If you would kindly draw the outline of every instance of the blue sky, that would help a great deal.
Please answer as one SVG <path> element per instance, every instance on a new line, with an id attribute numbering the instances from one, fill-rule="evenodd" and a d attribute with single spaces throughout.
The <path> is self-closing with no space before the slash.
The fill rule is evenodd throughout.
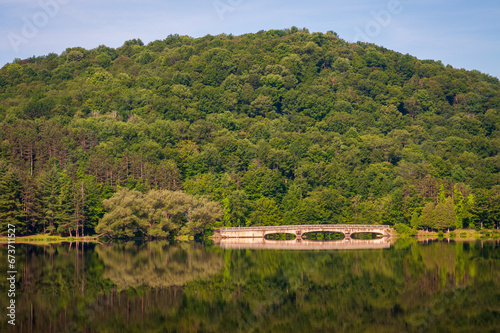
<path id="1" fill-rule="evenodd" d="M 51 52 L 60 53 L 68 47 L 80 46 L 91 49 L 103 44 L 112 47 L 121 46 L 125 40 L 140 38 L 146 43 L 175 33 L 199 37 L 209 34 L 215 35 L 223 33 L 236 35 L 264 30 L 288 28 L 292 26 L 305 27 L 311 32 L 336 31 L 341 38 L 350 42 L 359 39 L 377 44 L 396 51 L 410 54 L 422 59 L 440 60 L 457 68 L 475 69 L 500 78 L 500 0 L 467 1 L 459 0 L 312 0 L 308 1 L 252 0 L 186 0 L 182 1 L 156 0 L 0 0 L 0 67 L 16 58 L 45 55 Z"/>

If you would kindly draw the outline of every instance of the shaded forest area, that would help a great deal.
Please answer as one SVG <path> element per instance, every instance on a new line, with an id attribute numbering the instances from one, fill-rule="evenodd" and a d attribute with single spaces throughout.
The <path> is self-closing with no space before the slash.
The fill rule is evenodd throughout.
<path id="1" fill-rule="evenodd" d="M 438 61 L 422 60 L 367 43 L 349 44 L 332 32 L 314 33 L 294 27 L 239 36 L 223 35 L 194 38 L 176 35 L 144 45 L 140 39 L 129 40 L 117 49 L 101 46 L 95 49 L 71 48 L 62 53 L 15 61 L 0 69 L 0 211 L 1 231 L 10 223 L 16 225 L 18 235 L 44 232 L 65 235 L 95 234 L 97 227 L 110 235 L 162 236 L 180 233 L 195 234 L 214 227 L 320 223 L 404 224 L 422 229 L 497 228 L 500 218 L 500 80 L 478 72 L 452 68 Z M 170 211 L 177 199 L 183 202 L 182 212 Z M 122 212 L 130 211 L 125 224 Z"/>

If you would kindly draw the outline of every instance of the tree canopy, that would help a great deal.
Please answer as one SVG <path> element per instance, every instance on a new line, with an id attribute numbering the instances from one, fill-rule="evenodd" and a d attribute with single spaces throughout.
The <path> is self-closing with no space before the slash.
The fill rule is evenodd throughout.
<path id="1" fill-rule="evenodd" d="M 104 46 L 93 49 L 69 48 L 62 53 L 14 61 L 0 69 L 0 213 L 3 231 L 8 220 L 17 224 L 21 234 L 44 232 L 76 235 L 94 233 L 101 222 L 105 231 L 121 229 L 111 223 L 113 215 L 142 233 L 161 236 L 172 230 L 172 220 L 158 217 L 164 203 L 158 193 L 182 193 L 192 199 L 191 210 L 182 214 L 184 232 L 199 233 L 206 227 L 301 223 L 401 223 L 437 229 L 460 227 L 498 227 L 500 216 L 500 83 L 498 79 L 478 72 L 452 68 L 437 61 L 416 59 L 372 44 L 346 42 L 333 33 L 310 33 L 305 29 L 290 28 L 237 36 L 221 35 L 197 38 L 175 35 L 145 45 L 139 40 L 128 41 L 116 49 Z M 219 223 L 205 222 L 219 216 L 217 203 L 224 209 Z M 143 199 L 151 208 L 133 209 Z M 426 222 L 434 213 L 445 220 Z M 142 224 L 154 220 L 153 227 Z M 113 210 L 124 205 L 127 210 Z"/>

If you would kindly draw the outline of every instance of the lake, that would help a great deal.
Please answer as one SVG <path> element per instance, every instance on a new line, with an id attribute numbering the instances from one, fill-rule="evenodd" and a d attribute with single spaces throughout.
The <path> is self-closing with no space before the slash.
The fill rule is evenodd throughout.
<path id="1" fill-rule="evenodd" d="M 342 248 L 338 249 L 259 247 L 254 244 L 241 245 L 185 243 L 171 244 L 164 242 L 104 244 L 68 244 L 41 246 L 17 244 L 17 268 L 16 327 L 7 324 L 3 313 L 0 328 L 2 332 L 328 332 L 500 332 L 500 241 L 457 242 L 439 241 L 419 243 L 412 239 L 401 239 L 382 248 Z M 7 280 L 2 279 L 1 307 L 5 313 L 8 301 L 4 291 L 8 290 Z M 7 247 L 0 245 L 1 270 L 6 271 Z"/>

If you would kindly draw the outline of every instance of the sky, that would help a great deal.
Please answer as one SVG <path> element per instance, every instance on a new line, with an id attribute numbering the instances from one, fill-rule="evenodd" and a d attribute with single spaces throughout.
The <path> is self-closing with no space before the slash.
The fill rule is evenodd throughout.
<path id="1" fill-rule="evenodd" d="M 90 50 L 101 45 L 119 47 L 127 40 L 139 38 L 145 43 L 164 38 L 171 34 L 176 34 L 200 37 L 207 35 L 229 34 L 238 35 L 273 29 L 281 29 L 293 27 L 306 28 L 311 32 L 321 32 L 334 31 L 343 39 L 349 42 L 362 41 L 376 44 L 404 54 L 408 53 L 421 59 L 439 60 L 456 68 L 479 71 L 500 78 L 500 1 L 496 0 L 332 0 L 328 1 L 318 0 L 301 1 L 291 0 L 188 0 L 181 1 L 163 0 L 0 0 L 0 67 L 18 58 L 23 59 L 33 56 L 42 56 L 52 52 L 59 54 L 67 48 L 80 46 Z"/>

